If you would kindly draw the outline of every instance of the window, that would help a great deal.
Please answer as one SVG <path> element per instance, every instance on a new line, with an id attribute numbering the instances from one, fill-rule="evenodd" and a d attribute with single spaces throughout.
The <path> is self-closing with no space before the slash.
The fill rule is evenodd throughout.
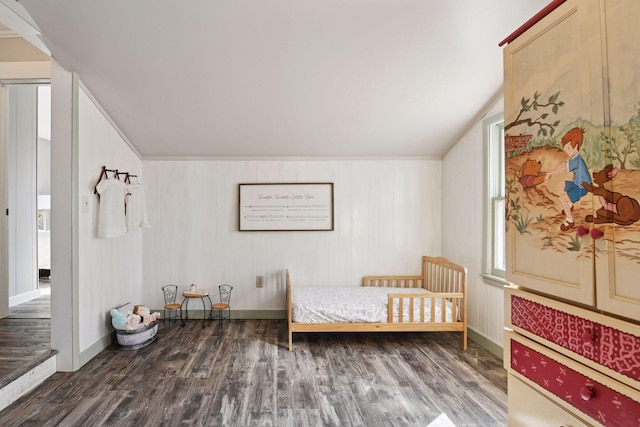
<path id="1" fill-rule="evenodd" d="M 486 119 L 483 123 L 484 130 L 485 176 L 485 216 L 485 243 L 485 249 L 484 276 L 486 280 L 503 287 L 506 266 L 505 245 L 505 193 L 504 146 L 504 129 L 503 114 Z"/>

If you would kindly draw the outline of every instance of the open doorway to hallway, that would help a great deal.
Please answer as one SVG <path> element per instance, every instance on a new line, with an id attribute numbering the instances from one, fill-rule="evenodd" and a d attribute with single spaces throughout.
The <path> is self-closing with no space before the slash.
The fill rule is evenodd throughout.
<path id="1" fill-rule="evenodd" d="M 10 278 L 8 289 L 4 291 L 9 293 L 9 305 L 8 316 L 0 320 L 0 357 L 3 361 L 0 371 L 0 389 L 51 356 L 51 331 L 50 240 L 50 218 L 51 210 L 50 185 L 51 163 L 50 122 L 51 110 L 50 87 L 48 83 L 28 81 L 4 82 L 5 107 L 0 111 L 4 113 L 5 129 L 2 129 L 7 154 L 2 166 L 5 171 L 8 190 L 7 196 L 9 212 L 8 243 L 12 249 L 8 251 Z"/>
<path id="2" fill-rule="evenodd" d="M 7 94 L 6 117 L 6 167 L 8 210 L 8 297 L 10 309 L 43 296 L 50 297 L 50 287 L 48 283 L 51 271 L 51 229 L 49 220 L 51 213 L 50 179 L 51 173 L 51 127 L 50 123 L 51 111 L 50 85 L 26 81 L 15 81 L 5 86 Z"/>

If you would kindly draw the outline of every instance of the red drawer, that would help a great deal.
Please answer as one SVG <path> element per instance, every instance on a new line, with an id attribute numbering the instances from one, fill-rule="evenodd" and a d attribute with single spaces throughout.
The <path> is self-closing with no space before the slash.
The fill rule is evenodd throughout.
<path id="1" fill-rule="evenodd" d="M 636 382 L 640 381 L 640 337 L 588 319 L 583 317 L 567 313 L 538 302 L 512 294 L 510 311 L 511 315 L 510 321 L 511 325 L 531 333 L 622 375 Z M 592 317 L 598 317 L 595 313 Z"/>
<path id="2" fill-rule="evenodd" d="M 623 427 L 640 426 L 640 403 L 600 383 L 537 351 L 518 341 L 510 339 L 510 368 L 559 398 L 563 401 L 606 426 L 619 426 Z"/>

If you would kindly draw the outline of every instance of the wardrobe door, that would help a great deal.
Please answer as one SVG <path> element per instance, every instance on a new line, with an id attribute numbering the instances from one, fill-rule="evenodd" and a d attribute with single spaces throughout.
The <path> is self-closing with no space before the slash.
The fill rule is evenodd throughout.
<path id="1" fill-rule="evenodd" d="M 592 225 L 604 231 L 604 237 L 596 242 L 597 253 L 596 262 L 597 303 L 599 309 L 640 321 L 640 287 L 637 282 L 640 275 L 640 168 L 640 46 L 638 42 L 640 38 L 640 3 L 636 0 L 610 0 L 603 3 L 602 23 L 605 30 L 605 67 L 608 84 L 606 88 L 608 97 L 606 116 L 608 125 L 605 130 L 603 148 L 607 158 L 593 174 L 596 188 L 594 190 L 596 210 Z"/>
<path id="2" fill-rule="evenodd" d="M 506 213 L 507 281 L 554 296 L 591 305 L 595 304 L 594 275 L 594 242 L 584 231 L 588 229 L 585 219 L 587 215 L 593 215 L 593 198 L 581 184 L 590 178 L 590 164 L 598 155 L 600 135 L 604 125 L 603 98 L 602 49 L 600 30 L 600 2 L 596 0 L 568 0 L 507 46 L 504 50 Z M 579 168 L 566 172 L 566 161 L 576 156 L 571 165 L 578 164 Z M 574 151 L 564 151 L 562 139 L 570 139 Z M 574 223 L 566 222 L 570 216 Z"/>

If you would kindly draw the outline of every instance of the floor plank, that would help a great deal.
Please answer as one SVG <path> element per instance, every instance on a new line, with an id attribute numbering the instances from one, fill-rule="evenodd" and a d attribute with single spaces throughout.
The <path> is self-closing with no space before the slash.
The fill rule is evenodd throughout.
<path id="1" fill-rule="evenodd" d="M 45 294 L 34 300 L 26 302 L 10 308 L 8 318 L 15 319 L 51 319 L 51 314 L 50 308 L 51 306 L 51 299 L 50 294 Z"/>
<path id="2" fill-rule="evenodd" d="M 50 346 L 51 341 L 50 324 L 50 287 L 48 283 L 41 281 L 40 286 L 42 293 L 40 298 L 10 308 L 8 317 L 0 320 L 0 388 L 27 372 L 55 353 Z"/>
<path id="3" fill-rule="evenodd" d="M 0 319 L 0 388 L 22 375 L 47 358 L 53 353 L 50 347 L 50 319 Z"/>
<path id="4" fill-rule="evenodd" d="M 263 426 L 426 426 L 443 412 L 458 426 L 506 426 L 506 376 L 500 360 L 471 341 L 466 352 L 460 350 L 458 333 L 389 333 L 295 334 L 294 351 L 289 353 L 285 320 L 236 320 L 221 326 L 215 323 L 203 329 L 198 320 L 192 320 L 185 327 L 160 325 L 158 341 L 140 350 L 126 351 L 112 345 L 75 373 L 56 373 L 35 390 L 0 412 L 0 425 L 22 426 L 33 425 L 97 425 L 142 426 L 150 425 Z"/>

